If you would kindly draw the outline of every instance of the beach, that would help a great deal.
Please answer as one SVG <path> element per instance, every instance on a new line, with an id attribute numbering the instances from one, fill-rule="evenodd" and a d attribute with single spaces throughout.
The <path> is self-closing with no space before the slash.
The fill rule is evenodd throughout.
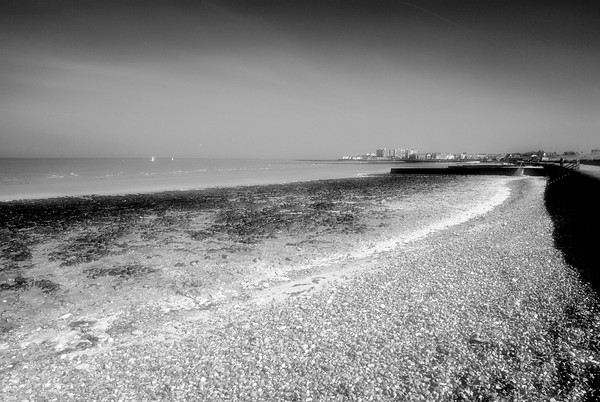
<path id="1" fill-rule="evenodd" d="M 592 289 L 554 245 L 554 223 L 545 206 L 546 179 L 538 177 L 451 177 L 377 175 L 368 177 L 132 195 L 94 196 L 15 201 L 0 204 L 2 235 L 0 374 L 4 379 L 0 391 L 3 400 L 552 400 L 591 400 L 598 397 L 596 378 L 600 369 L 597 299 Z"/>

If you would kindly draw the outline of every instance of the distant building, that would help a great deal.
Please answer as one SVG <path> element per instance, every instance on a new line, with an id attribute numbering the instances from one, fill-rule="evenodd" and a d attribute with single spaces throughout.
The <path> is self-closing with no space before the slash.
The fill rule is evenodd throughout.
<path id="1" fill-rule="evenodd" d="M 455 155 L 442 152 L 440 153 L 435 153 L 431 154 L 431 158 L 429 159 L 442 160 L 451 160 L 455 159 Z"/>
<path id="2" fill-rule="evenodd" d="M 388 157 L 393 159 L 397 159 L 402 158 L 401 151 L 400 149 L 392 149 L 388 150 Z"/>
<path id="3" fill-rule="evenodd" d="M 383 157 L 387 155 L 386 154 L 387 149 L 386 148 L 376 149 L 376 157 L 384 158 Z"/>

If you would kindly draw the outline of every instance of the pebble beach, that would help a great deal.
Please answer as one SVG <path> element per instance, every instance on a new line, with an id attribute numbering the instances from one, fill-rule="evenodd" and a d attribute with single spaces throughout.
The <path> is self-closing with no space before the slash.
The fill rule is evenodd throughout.
<path id="1" fill-rule="evenodd" d="M 192 198 L 169 194 L 134 198 L 135 207 L 116 210 L 126 197 L 72 200 L 69 211 L 80 211 L 57 222 L 53 208 L 38 208 L 41 202 L 5 204 L 2 217 L 9 223 L 3 230 L 2 324 L 0 338 L 0 399 L 7 401 L 85 400 L 106 401 L 173 400 L 288 401 L 471 401 L 575 401 L 598 400 L 600 381 L 600 319 L 596 294 L 554 246 L 553 222 L 544 205 L 545 178 L 535 177 L 505 178 L 457 178 L 464 181 L 428 183 L 437 193 L 454 195 L 435 199 L 436 207 L 422 208 L 433 203 L 427 192 L 401 193 L 384 178 L 327 181 L 302 187 L 268 186 L 224 192 L 202 192 L 203 213 L 192 215 L 183 205 Z M 16 218 L 34 205 L 36 229 Z M 380 180 L 375 193 L 364 191 L 369 180 Z M 41 270 L 51 264 L 53 275 Z"/>

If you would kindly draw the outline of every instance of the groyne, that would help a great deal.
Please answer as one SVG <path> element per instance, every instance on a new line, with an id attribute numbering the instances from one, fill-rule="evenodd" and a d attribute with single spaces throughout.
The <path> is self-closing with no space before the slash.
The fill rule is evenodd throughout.
<path id="1" fill-rule="evenodd" d="M 536 176 L 541 176 L 545 175 L 543 166 L 526 166 L 522 167 L 518 166 L 490 165 L 484 165 L 475 164 L 471 165 L 460 165 L 444 167 L 428 167 L 422 168 L 404 167 L 392 168 L 390 174 L 431 175 L 490 175 L 513 176 L 521 175 Z"/>
<path id="2" fill-rule="evenodd" d="M 548 180 L 544 196 L 545 205 L 554 223 L 553 235 L 555 247 L 562 252 L 567 263 L 577 269 L 583 278 L 587 280 L 597 293 L 600 293 L 600 251 L 598 247 L 600 236 L 600 209 L 598 202 L 600 198 L 600 178 L 574 170 L 562 168 L 558 166 L 547 166 L 544 170 Z"/>

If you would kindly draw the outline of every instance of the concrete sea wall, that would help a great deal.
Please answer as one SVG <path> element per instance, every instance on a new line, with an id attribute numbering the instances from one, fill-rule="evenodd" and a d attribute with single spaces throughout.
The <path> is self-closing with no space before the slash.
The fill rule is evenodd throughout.
<path id="1" fill-rule="evenodd" d="M 556 248 L 562 252 L 566 261 L 578 270 L 584 279 L 588 281 L 596 291 L 600 293 L 600 180 L 576 171 L 554 167 L 549 167 L 545 169 L 548 179 L 544 197 L 546 207 L 553 220 L 554 226 L 553 236 Z"/>
<path id="2" fill-rule="evenodd" d="M 470 166 L 466 166 L 456 166 L 437 168 L 405 168 L 403 167 L 391 169 L 391 174 L 423 174 L 430 175 L 434 174 L 439 175 L 492 175 L 511 176 L 522 175 L 520 174 L 531 176 L 543 176 L 545 171 L 540 167 L 525 167 L 521 168 L 516 166 L 475 165 Z"/>

